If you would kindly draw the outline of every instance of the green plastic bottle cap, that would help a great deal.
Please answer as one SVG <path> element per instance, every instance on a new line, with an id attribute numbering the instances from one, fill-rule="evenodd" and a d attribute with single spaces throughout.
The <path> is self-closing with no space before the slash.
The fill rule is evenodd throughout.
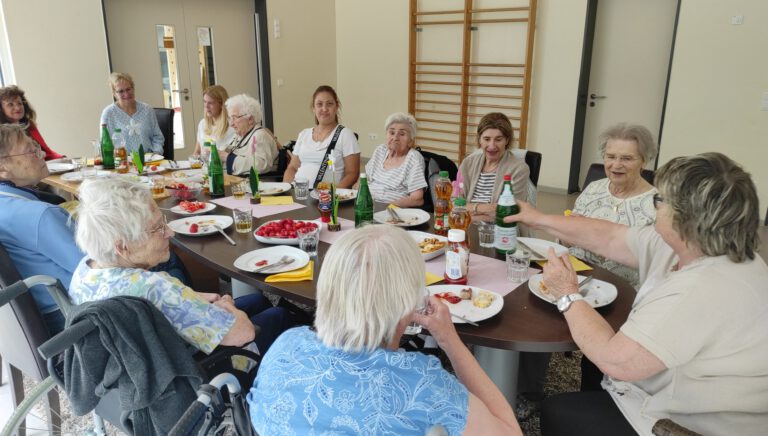
<path id="1" fill-rule="evenodd" d="M 463 198 L 459 197 L 454 200 L 454 205 L 457 206 L 462 206 L 462 207 L 466 206 L 466 200 Z"/>
<path id="2" fill-rule="evenodd" d="M 439 177 L 446 177 L 446 179 L 449 175 L 448 171 L 444 170 L 439 171 Z"/>

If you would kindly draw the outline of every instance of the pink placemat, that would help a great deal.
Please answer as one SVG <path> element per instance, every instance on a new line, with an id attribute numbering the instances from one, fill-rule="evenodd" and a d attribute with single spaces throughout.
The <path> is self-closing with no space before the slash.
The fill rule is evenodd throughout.
<path id="1" fill-rule="evenodd" d="M 513 283 L 506 279 L 506 262 L 498 259 L 488 257 L 473 253 L 470 256 L 468 282 L 469 285 L 474 286 L 493 291 L 504 296 L 519 286 L 519 283 Z M 440 256 L 432 260 L 426 262 L 426 270 L 431 273 L 438 275 L 442 277 L 445 271 L 445 256 Z M 540 270 L 529 268 L 529 277 L 540 272 Z"/>
<path id="2" fill-rule="evenodd" d="M 253 217 L 260 218 L 278 214 L 306 207 L 302 204 L 296 203 L 289 205 L 283 205 L 267 206 L 259 204 L 255 205 L 251 205 L 249 199 L 236 199 L 230 196 L 224 198 L 211 200 L 211 202 L 230 209 L 234 209 L 236 207 L 246 207 L 251 206 Z"/>
<path id="3" fill-rule="evenodd" d="M 354 221 L 342 218 L 337 219 L 341 225 L 341 230 L 333 232 L 327 230 L 325 224 L 320 234 L 320 240 L 329 244 L 332 244 L 342 236 L 355 228 Z"/>

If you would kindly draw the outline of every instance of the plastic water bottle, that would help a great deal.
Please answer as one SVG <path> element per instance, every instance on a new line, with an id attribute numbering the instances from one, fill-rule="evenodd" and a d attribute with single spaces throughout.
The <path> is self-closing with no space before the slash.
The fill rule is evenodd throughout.
<path id="1" fill-rule="evenodd" d="M 126 145 L 125 137 L 122 133 L 121 129 L 118 128 L 114 130 L 112 137 L 112 141 L 114 146 L 114 163 L 118 173 L 124 173 L 128 171 L 128 167 Z"/>

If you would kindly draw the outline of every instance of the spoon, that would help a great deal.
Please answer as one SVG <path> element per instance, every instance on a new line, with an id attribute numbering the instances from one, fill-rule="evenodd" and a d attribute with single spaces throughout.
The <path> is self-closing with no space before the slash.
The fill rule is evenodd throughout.
<path id="1" fill-rule="evenodd" d="M 269 269 L 276 266 L 293 263 L 296 259 L 290 256 L 284 255 L 279 261 L 270 265 L 266 265 L 258 268 L 250 272 L 260 272 L 264 270 Z"/>

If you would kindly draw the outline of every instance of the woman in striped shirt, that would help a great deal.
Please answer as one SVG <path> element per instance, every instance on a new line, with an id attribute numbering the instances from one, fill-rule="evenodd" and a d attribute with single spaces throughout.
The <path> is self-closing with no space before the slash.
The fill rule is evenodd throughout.
<path id="1" fill-rule="evenodd" d="M 482 118 L 477 127 L 478 149 L 463 160 L 460 166 L 458 179 L 463 179 L 465 193 L 468 200 L 468 205 L 473 221 L 482 220 L 486 221 L 494 219 L 496 203 L 503 187 L 503 175 L 512 174 L 512 183 L 515 199 L 527 201 L 527 187 L 530 171 L 526 163 L 514 156 L 510 149 L 513 138 L 513 130 L 510 122 L 506 115 L 497 112 L 487 114 Z"/>
<path id="2" fill-rule="evenodd" d="M 424 176 L 424 161 L 420 153 L 413 149 L 415 142 L 417 124 L 415 119 L 412 115 L 403 113 L 393 113 L 386 119 L 385 126 L 387 142 L 377 147 L 365 168 L 369 186 L 374 201 L 393 204 L 400 207 L 418 207 L 423 205 L 424 189 L 428 186 Z"/>

